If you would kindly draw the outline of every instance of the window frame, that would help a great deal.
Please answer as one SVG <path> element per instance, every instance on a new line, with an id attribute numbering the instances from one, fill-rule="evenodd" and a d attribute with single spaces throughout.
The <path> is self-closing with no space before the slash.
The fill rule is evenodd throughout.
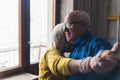
<path id="1" fill-rule="evenodd" d="M 19 67 L 14 68 L 16 67 L 14 67 L 10 69 L 0 72 L 0 76 L 3 77 L 7 76 L 7 75 L 16 73 L 17 72 L 27 72 L 29 71 L 30 61 L 30 53 L 29 55 L 30 51 L 30 45 L 28 43 L 30 40 L 30 34 L 29 36 L 30 32 L 30 0 L 18 0 L 18 16 L 19 14 L 18 19 L 19 19 L 18 22 L 19 20 L 18 25 L 18 30 L 19 28 L 18 33 L 19 31 L 18 35 L 19 39 L 18 37 L 19 40 L 18 43 L 19 41 L 18 46 L 19 44 L 18 48 L 19 60 Z"/>
<path id="2" fill-rule="evenodd" d="M 19 38 L 17 39 L 19 39 L 18 43 L 19 41 L 18 46 L 19 44 L 18 48 L 19 60 L 20 67 L 14 67 L 10 69 L 0 72 L 0 77 L 4 77 L 14 74 L 23 72 L 27 72 L 35 74 L 39 75 L 38 74 L 38 63 L 32 64 L 30 64 L 30 43 L 29 45 L 30 39 L 30 0 L 18 0 L 18 20 L 19 18 L 18 22 L 19 20 L 18 25 L 19 32 L 18 34 Z M 47 29 L 50 30 L 47 34 L 48 34 L 48 38 L 49 41 L 49 34 L 52 32 L 53 27 L 55 24 L 55 6 L 56 0 L 50 0 L 52 1 L 50 5 L 52 10 L 51 9 L 51 14 L 48 13 L 49 18 L 50 18 L 48 22 L 48 25 L 52 25 L 50 26 L 52 27 Z M 35 69 L 35 72 L 34 72 L 31 70 Z M 50 40 L 49 42 L 48 40 L 48 45 L 49 44 Z M 50 16 L 51 15 L 53 16 Z"/>

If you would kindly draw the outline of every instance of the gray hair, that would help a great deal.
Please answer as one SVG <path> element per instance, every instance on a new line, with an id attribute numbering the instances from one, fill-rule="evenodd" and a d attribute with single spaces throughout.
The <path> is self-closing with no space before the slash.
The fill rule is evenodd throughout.
<path id="1" fill-rule="evenodd" d="M 61 24 L 57 24 L 54 28 L 52 34 L 52 42 L 53 42 L 57 45 L 61 43 L 62 41 L 61 42 L 63 35 L 64 37 L 64 32 L 65 24 L 63 23 L 59 23 Z"/>

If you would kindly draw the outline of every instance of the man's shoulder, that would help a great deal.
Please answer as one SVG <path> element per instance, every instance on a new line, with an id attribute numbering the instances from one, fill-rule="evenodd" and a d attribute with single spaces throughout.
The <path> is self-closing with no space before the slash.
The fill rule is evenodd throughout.
<path id="1" fill-rule="evenodd" d="M 105 39 L 101 37 L 95 36 L 91 38 L 93 39 L 92 40 L 97 42 L 98 41 L 105 41 Z"/>
<path id="2" fill-rule="evenodd" d="M 99 37 L 93 37 L 90 43 L 89 42 L 90 45 L 89 46 L 93 48 L 97 49 L 98 52 L 100 49 L 105 50 L 107 49 L 111 49 L 112 46 L 111 45 L 106 39 Z"/>
<path id="3" fill-rule="evenodd" d="M 105 39 L 101 37 L 95 36 L 90 39 L 90 43 L 95 43 L 93 44 L 100 43 L 107 43 L 109 42 Z"/>
<path id="4" fill-rule="evenodd" d="M 97 47 L 97 48 L 100 47 L 104 47 L 108 49 L 112 48 L 111 47 L 111 44 L 105 39 L 100 37 L 94 36 L 96 37 L 92 37 L 89 42 L 89 46 L 94 48 Z"/>

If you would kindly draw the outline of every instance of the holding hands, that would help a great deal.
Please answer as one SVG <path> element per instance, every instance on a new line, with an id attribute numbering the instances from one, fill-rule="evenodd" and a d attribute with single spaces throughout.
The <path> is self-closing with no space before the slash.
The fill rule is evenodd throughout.
<path id="1" fill-rule="evenodd" d="M 99 51 L 99 52 L 96 56 L 92 57 L 90 61 L 90 65 L 91 69 L 95 71 L 95 72 L 99 74 L 103 74 L 108 72 L 112 70 L 116 67 L 118 63 L 119 55 L 120 53 L 118 53 L 120 48 L 120 43 L 115 43 L 112 49 L 110 50 L 103 50 Z"/>

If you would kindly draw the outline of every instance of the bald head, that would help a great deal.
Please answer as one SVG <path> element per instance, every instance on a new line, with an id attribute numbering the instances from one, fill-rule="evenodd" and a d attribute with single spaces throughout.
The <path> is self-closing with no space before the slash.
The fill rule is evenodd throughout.
<path id="1" fill-rule="evenodd" d="M 64 21 L 66 27 L 65 28 L 65 35 L 68 42 L 73 43 L 75 42 L 73 41 L 75 41 L 86 32 L 89 31 L 90 27 L 90 20 L 89 16 L 86 12 L 78 10 L 74 10 L 76 11 L 73 11 L 66 15 Z"/>
<path id="2" fill-rule="evenodd" d="M 66 15 L 64 21 L 66 23 L 76 22 L 81 21 L 87 24 L 87 26 L 90 26 L 90 18 L 88 14 L 86 12 L 78 10 L 74 10 L 76 11 L 73 11 Z"/>

